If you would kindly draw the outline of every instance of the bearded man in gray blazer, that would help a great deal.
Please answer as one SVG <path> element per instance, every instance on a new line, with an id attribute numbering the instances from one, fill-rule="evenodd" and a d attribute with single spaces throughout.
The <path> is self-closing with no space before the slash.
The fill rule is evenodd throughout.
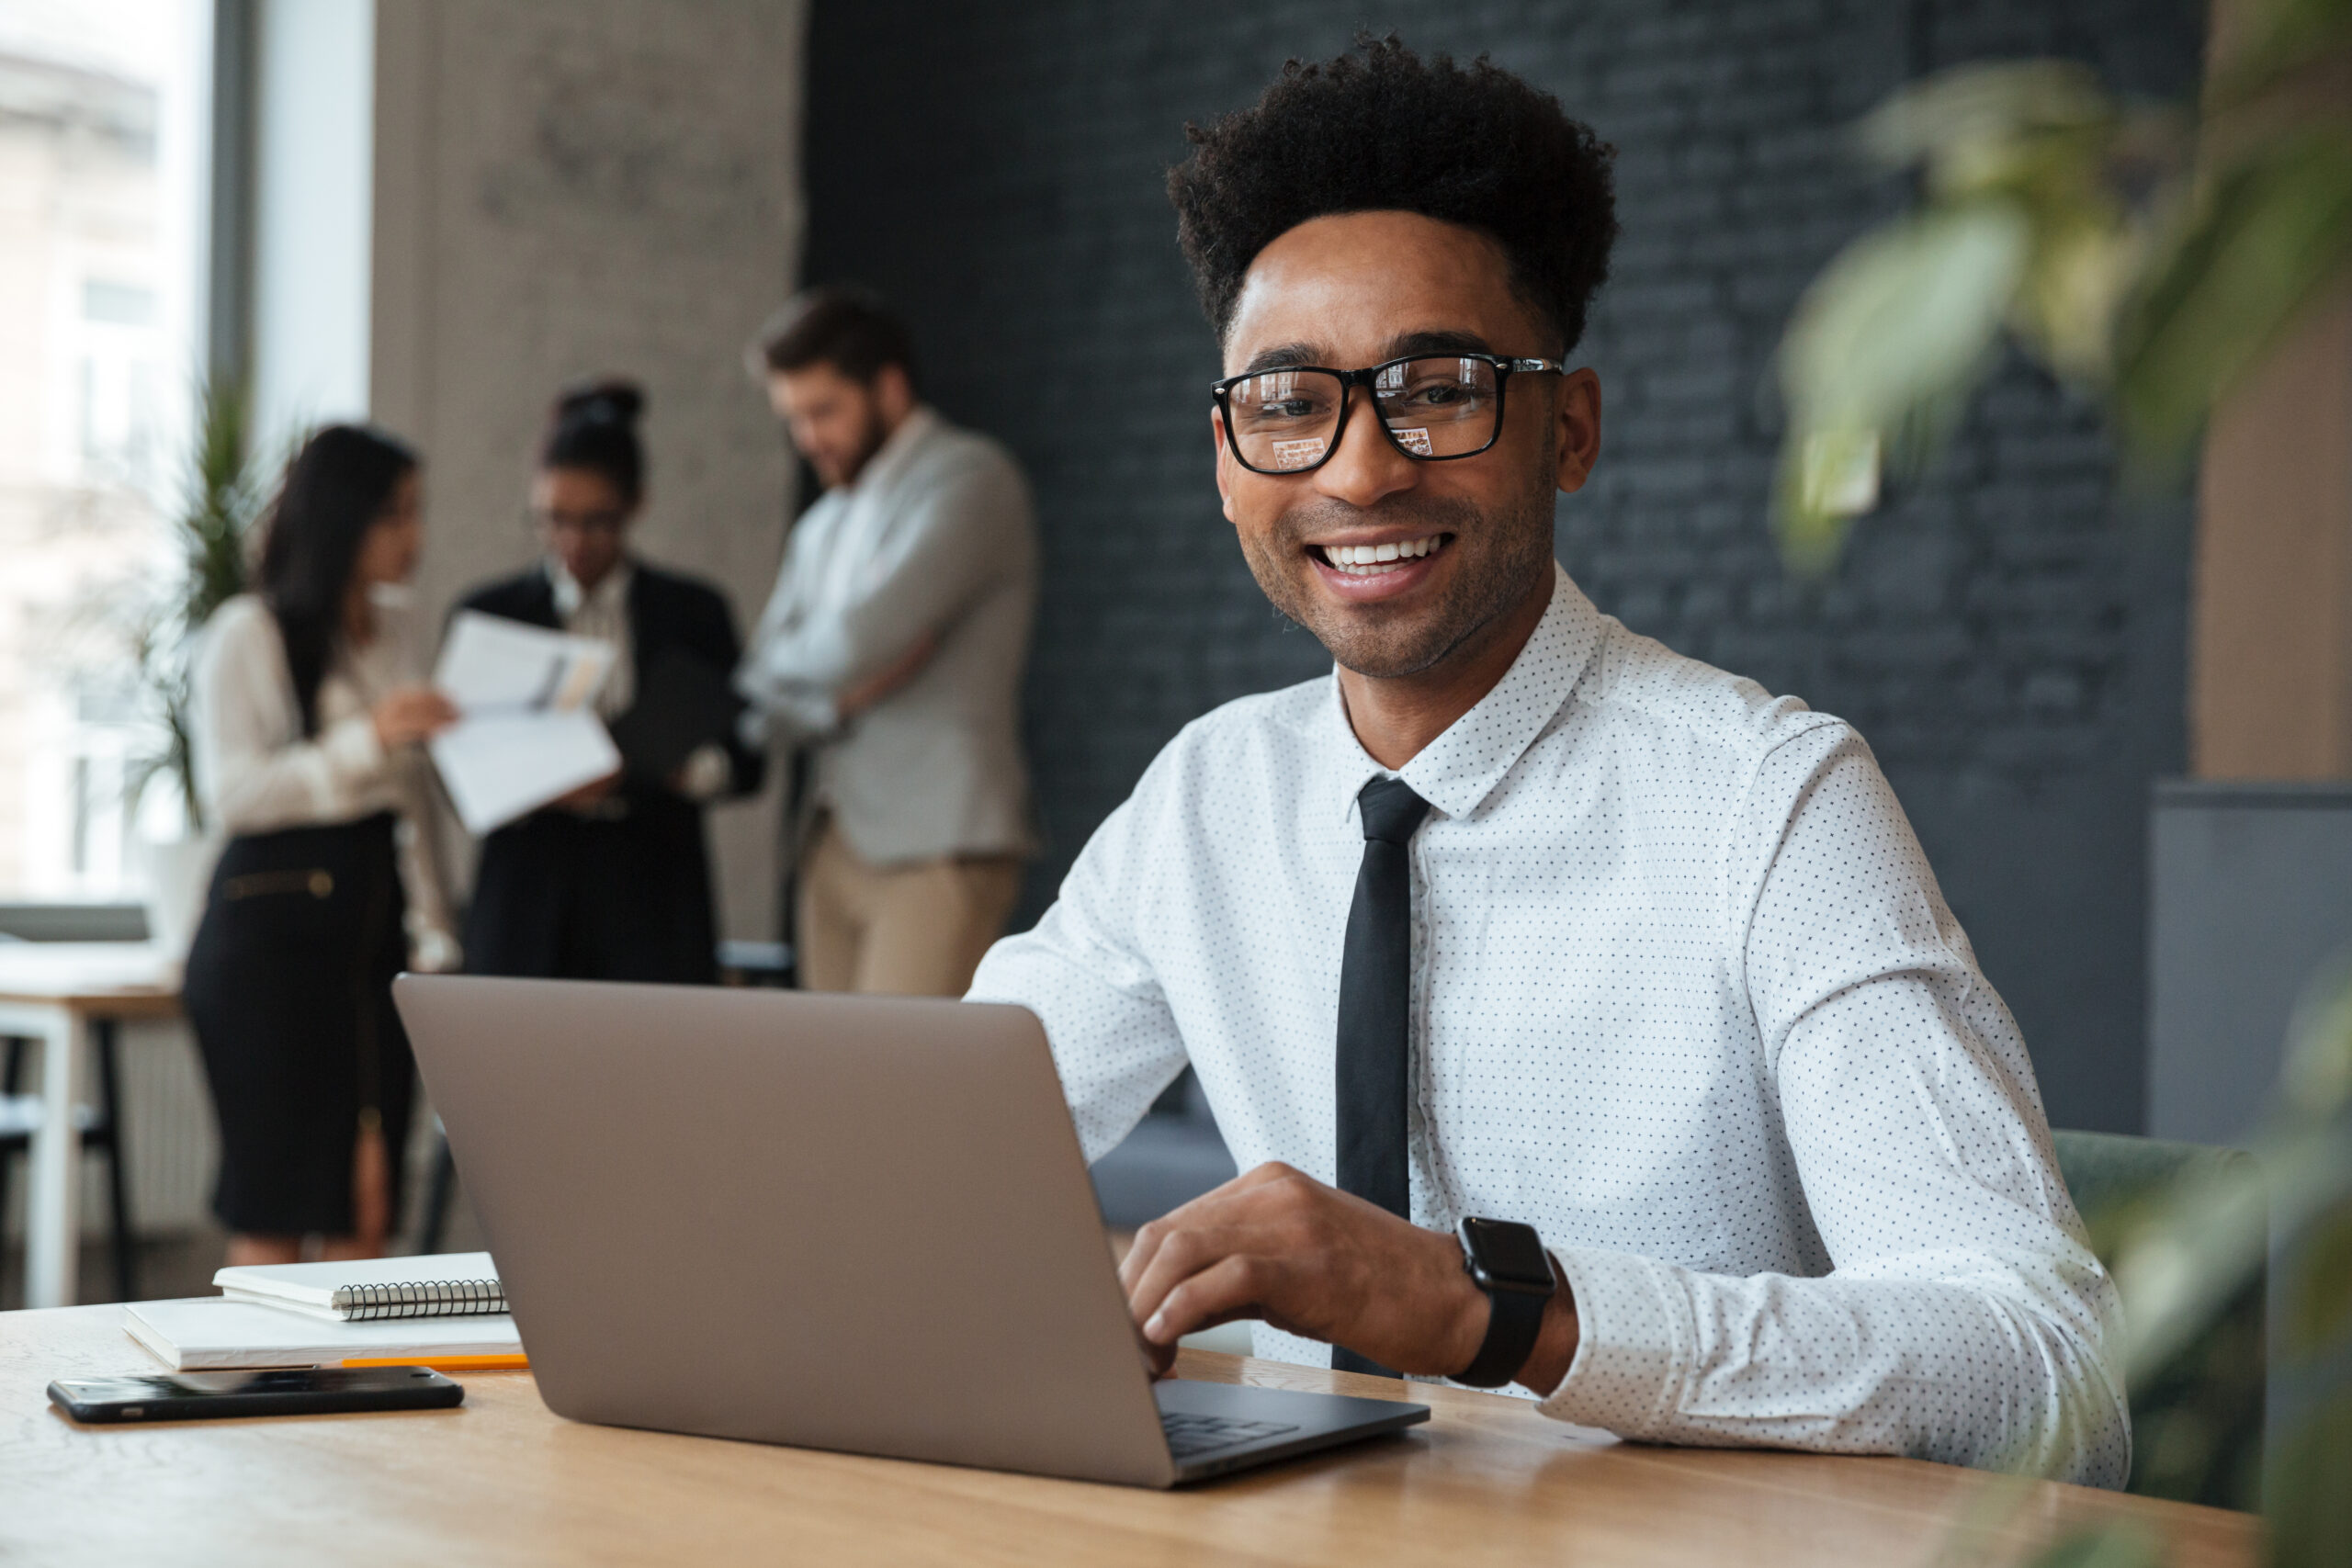
<path id="1" fill-rule="evenodd" d="M 751 367 L 826 491 L 793 526 L 776 585 L 737 673 L 737 687 L 769 738 L 815 749 L 810 791 L 800 826 L 797 930 L 801 981 L 811 989 L 959 997 L 1019 894 L 1021 863 L 1035 850 L 1026 769 L 1019 737 L 1019 693 L 1036 600 L 1037 550 L 1029 488 L 1011 455 L 991 438 L 953 426 L 919 399 L 910 334 L 886 305 L 860 289 L 825 288 L 800 295 L 763 326 L 749 351 Z"/>

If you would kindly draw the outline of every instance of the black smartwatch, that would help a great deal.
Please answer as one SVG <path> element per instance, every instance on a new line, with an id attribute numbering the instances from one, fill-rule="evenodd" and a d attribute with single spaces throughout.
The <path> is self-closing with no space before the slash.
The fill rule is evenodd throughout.
<path id="1" fill-rule="evenodd" d="M 1467 1273 L 1490 1300 L 1491 1312 L 1483 1345 L 1468 1368 L 1453 1375 L 1452 1382 L 1476 1387 L 1498 1387 L 1511 1382 L 1535 1348 L 1546 1305 L 1556 1288 L 1551 1261 L 1532 1226 L 1478 1217 L 1462 1219 L 1458 1229 Z"/>

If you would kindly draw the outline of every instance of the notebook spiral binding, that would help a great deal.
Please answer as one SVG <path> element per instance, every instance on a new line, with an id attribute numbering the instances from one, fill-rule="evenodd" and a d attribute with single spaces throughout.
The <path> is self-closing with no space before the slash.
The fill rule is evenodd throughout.
<path id="1" fill-rule="evenodd" d="M 333 1310 L 348 1321 L 503 1314 L 509 1309 L 501 1280 L 491 1279 L 420 1281 L 337 1288 L 332 1298 Z"/>

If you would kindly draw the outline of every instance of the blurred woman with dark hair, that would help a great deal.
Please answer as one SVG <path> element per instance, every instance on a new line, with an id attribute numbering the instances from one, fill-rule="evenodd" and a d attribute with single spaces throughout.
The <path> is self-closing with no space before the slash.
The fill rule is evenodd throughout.
<path id="1" fill-rule="evenodd" d="M 627 763 L 622 771 L 493 833 L 484 841 L 465 933 L 469 969 L 478 974 L 674 983 L 715 981 L 717 929 L 703 817 L 706 803 L 758 788 L 764 760 L 736 739 L 729 676 L 741 650 L 731 610 L 714 586 L 650 566 L 629 547 L 628 532 L 645 506 L 645 460 L 637 428 L 644 396 L 632 383 L 602 380 L 570 389 L 554 406 L 531 484 L 531 506 L 544 558 L 519 575 L 475 589 L 461 607 L 615 643 L 616 659 L 596 706 L 614 729 Z"/>
<path id="2" fill-rule="evenodd" d="M 231 1263 L 291 1262 L 314 1235 L 330 1258 L 379 1256 L 398 1216 L 397 1163 L 408 1129 L 415 1068 L 389 991 L 399 970 L 452 968 L 457 962 L 418 744 L 457 717 L 451 704 L 420 681 L 420 649 L 405 596 L 422 541 L 419 459 L 406 446 L 374 429 L 338 424 L 315 433 L 290 464 L 267 520 L 256 592 L 229 600 L 209 622 L 193 669 L 192 739 L 198 786 L 210 818 L 230 833 L 187 964 L 184 991 L 212 1090 L 223 1145 L 214 1208 L 231 1233 Z"/>

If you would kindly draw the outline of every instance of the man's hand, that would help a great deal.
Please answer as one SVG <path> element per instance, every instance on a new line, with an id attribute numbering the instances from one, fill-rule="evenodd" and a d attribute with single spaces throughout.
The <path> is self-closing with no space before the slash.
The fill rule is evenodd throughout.
<path id="1" fill-rule="evenodd" d="M 1462 1249 L 1455 1238 L 1418 1226 L 1279 1163 L 1261 1165 L 1141 1229 L 1121 1267 L 1121 1279 L 1156 1371 L 1165 1374 L 1181 1336 L 1224 1322 L 1256 1316 L 1291 1333 L 1347 1347 L 1396 1371 L 1447 1375 L 1467 1368 L 1483 1341 L 1489 1310 L 1487 1300 L 1464 1271 Z"/>
<path id="2" fill-rule="evenodd" d="M 844 724 L 905 686 L 922 671 L 937 650 L 938 641 L 936 635 L 926 633 L 909 649 L 882 669 L 843 688 L 835 698 L 835 712 Z"/>

